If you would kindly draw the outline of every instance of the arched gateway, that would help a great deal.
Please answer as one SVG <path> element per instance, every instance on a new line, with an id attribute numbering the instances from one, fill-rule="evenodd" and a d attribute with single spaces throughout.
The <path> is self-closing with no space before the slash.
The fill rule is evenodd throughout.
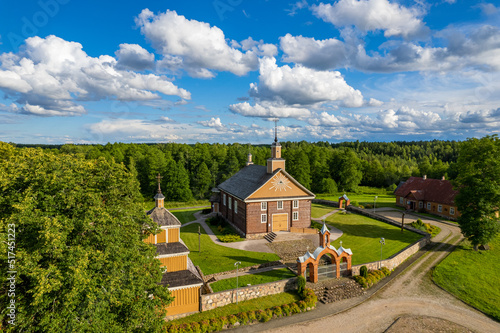
<path id="1" fill-rule="evenodd" d="M 344 249 L 341 244 L 338 250 L 330 244 L 330 232 L 324 223 L 322 230 L 319 234 L 320 240 L 320 246 L 311 254 L 308 250 L 305 255 L 297 259 L 298 269 L 298 274 L 304 276 L 308 267 L 309 269 L 309 280 L 314 283 L 318 282 L 318 268 L 320 260 L 324 255 L 329 255 L 331 258 L 331 267 L 326 269 L 330 269 L 336 278 L 340 277 L 341 270 L 349 272 L 351 269 L 351 263 L 352 251 L 349 249 Z"/>

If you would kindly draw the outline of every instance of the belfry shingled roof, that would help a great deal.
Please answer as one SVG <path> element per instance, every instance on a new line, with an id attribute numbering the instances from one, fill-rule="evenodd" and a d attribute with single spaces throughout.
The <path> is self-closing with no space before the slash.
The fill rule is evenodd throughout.
<path id="1" fill-rule="evenodd" d="M 162 207 L 156 207 L 146 213 L 148 215 L 160 226 L 181 226 L 180 222 L 171 212 L 166 209 Z"/>

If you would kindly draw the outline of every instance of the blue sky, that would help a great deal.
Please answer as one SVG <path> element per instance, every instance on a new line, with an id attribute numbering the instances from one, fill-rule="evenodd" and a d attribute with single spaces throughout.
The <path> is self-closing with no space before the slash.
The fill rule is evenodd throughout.
<path id="1" fill-rule="evenodd" d="M 19 143 L 193 142 L 215 142 L 268 143 L 272 141 L 273 119 L 279 118 L 280 139 L 296 141 L 375 141 L 448 139 L 458 140 L 498 133 L 500 128 L 500 2 L 445 0 L 439 1 L 342 0 L 338 1 L 217 0 L 213 1 L 131 1 L 21 0 L 0 3 L 0 140 Z"/>

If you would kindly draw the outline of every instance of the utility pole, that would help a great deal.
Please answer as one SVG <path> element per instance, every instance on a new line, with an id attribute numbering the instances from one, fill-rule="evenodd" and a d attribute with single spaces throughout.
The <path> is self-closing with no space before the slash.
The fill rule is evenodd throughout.
<path id="1" fill-rule="evenodd" d="M 200 224 L 198 227 L 199 244 L 199 252 L 201 252 L 201 235 Z"/>
<path id="2" fill-rule="evenodd" d="M 233 265 L 236 266 L 236 276 L 237 278 L 236 283 L 237 281 L 236 286 L 236 304 L 238 304 L 238 266 L 241 265 L 241 262 L 237 262 Z"/>

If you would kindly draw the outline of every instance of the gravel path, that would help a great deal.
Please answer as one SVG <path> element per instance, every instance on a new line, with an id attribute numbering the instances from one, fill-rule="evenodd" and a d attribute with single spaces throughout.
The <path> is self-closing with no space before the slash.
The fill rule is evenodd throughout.
<path id="1" fill-rule="evenodd" d="M 413 318 L 409 332 L 450 332 L 448 322 L 454 323 L 464 331 L 483 332 L 500 332 L 500 324 L 462 302 L 438 287 L 431 281 L 429 271 L 447 255 L 462 238 L 459 227 L 453 225 L 432 220 L 422 219 L 423 221 L 439 226 L 442 230 L 440 234 L 433 239 L 433 247 L 413 264 L 367 299 L 362 297 L 320 306 L 314 311 L 273 321 L 260 325 L 256 325 L 247 328 L 241 326 L 241 331 L 254 332 L 340 332 L 344 333 L 353 332 L 383 332 L 387 330 L 394 324 L 393 329 L 398 327 L 398 318 Z M 400 221 L 401 213 L 396 211 L 379 211 L 377 213 Z M 418 218 L 409 214 L 404 217 L 408 223 Z M 399 325 L 404 324 L 404 319 Z"/>

